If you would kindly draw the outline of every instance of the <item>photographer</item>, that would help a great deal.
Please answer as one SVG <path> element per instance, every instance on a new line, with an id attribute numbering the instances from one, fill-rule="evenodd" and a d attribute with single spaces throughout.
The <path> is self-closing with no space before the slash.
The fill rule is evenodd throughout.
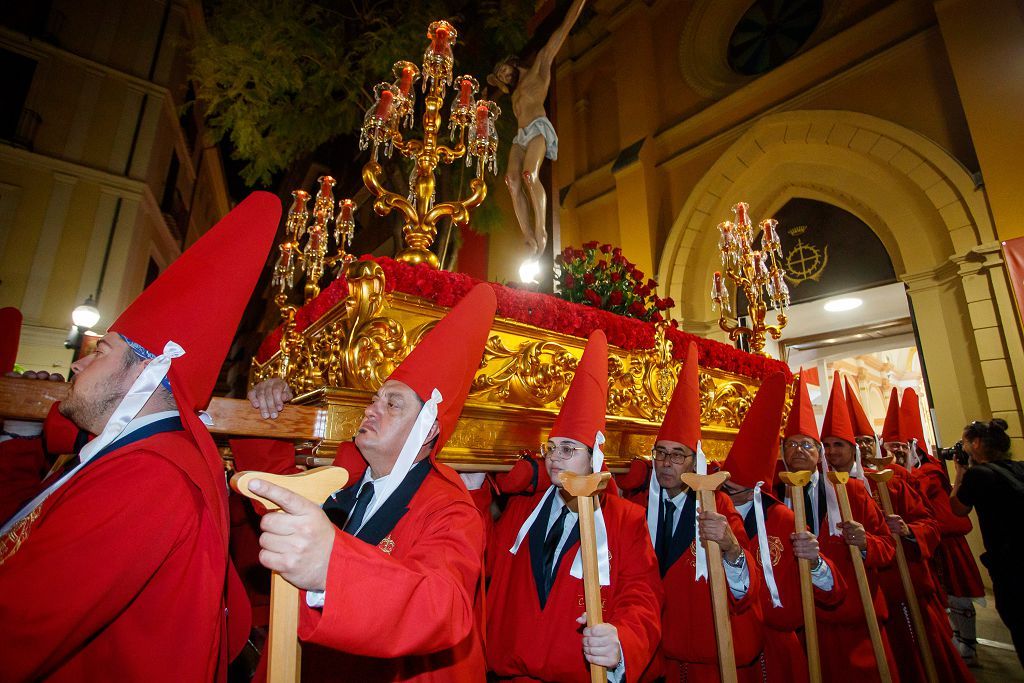
<path id="1" fill-rule="evenodd" d="M 1024 663 L 1024 589 L 1019 580 L 1020 572 L 1024 565 L 1024 548 L 1014 536 L 1019 533 L 1016 521 L 1024 509 L 1024 462 L 1011 461 L 1009 452 L 1010 439 L 1006 433 L 1008 423 L 998 418 L 988 422 L 974 421 L 963 430 L 962 449 L 968 457 L 967 464 L 956 458 L 956 476 L 950 499 L 952 509 L 957 515 L 966 516 L 976 507 L 986 553 L 980 558 L 991 574 L 997 611 L 1010 631 L 1019 659 Z"/>

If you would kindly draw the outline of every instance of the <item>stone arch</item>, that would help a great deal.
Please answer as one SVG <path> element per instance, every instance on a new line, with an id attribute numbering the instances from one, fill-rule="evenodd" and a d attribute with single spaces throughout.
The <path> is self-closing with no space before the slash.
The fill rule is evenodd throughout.
<path id="1" fill-rule="evenodd" d="M 949 257 L 996 239 L 984 202 L 968 171 L 935 143 L 899 125 L 864 114 L 844 111 L 796 111 L 767 115 L 750 127 L 718 160 L 695 187 L 671 227 L 659 264 L 659 275 L 665 291 L 682 304 L 681 317 L 688 321 L 704 321 L 713 318 L 705 293 L 716 265 L 717 223 L 731 216 L 730 207 L 737 201 L 748 201 L 754 218 L 770 215 L 794 196 L 827 201 L 858 216 L 876 231 L 889 253 L 897 273 L 903 276 L 932 270 L 948 262 Z"/>

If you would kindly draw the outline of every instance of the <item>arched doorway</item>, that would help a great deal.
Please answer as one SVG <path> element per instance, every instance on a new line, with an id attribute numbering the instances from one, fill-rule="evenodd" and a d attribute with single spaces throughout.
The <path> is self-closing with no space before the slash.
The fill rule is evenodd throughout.
<path id="1" fill-rule="evenodd" d="M 683 310 L 676 312 L 699 332 L 714 335 L 717 320 L 706 294 L 713 271 L 720 268 L 716 224 L 731 217 L 730 206 L 740 200 L 750 203 L 752 217 L 772 216 L 793 199 L 817 200 L 850 213 L 872 229 L 884 246 L 898 279 L 905 284 L 915 315 L 924 364 L 932 384 L 938 436 L 950 444 L 967 421 L 992 414 L 1008 417 L 1014 437 L 1020 438 L 1021 409 L 1013 376 L 1024 373 L 1024 349 L 1008 291 L 1006 277 L 982 191 L 978 191 L 969 173 L 950 155 L 925 138 L 896 124 L 863 114 L 841 111 L 797 111 L 766 115 L 743 133 L 696 185 L 671 227 L 659 265 L 659 279 Z"/>

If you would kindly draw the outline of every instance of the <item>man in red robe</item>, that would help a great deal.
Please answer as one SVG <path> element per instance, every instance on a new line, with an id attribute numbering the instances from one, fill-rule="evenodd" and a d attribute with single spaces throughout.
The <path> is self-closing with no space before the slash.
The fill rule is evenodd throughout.
<path id="1" fill-rule="evenodd" d="M 820 554 L 817 537 L 807 529 L 795 533 L 794 512 L 761 487 L 767 482 L 770 487 L 779 455 L 779 434 L 786 395 L 786 379 L 780 372 L 764 380 L 747 412 L 722 468 L 731 474 L 724 486 L 743 521 L 746 536 L 744 540 L 754 557 L 764 581 L 760 591 L 760 610 L 764 627 L 764 658 L 768 681 L 808 681 L 807 654 L 798 635 L 804 628 L 799 573 L 797 559 L 802 558 L 811 562 L 811 577 L 816 605 L 828 609 L 841 603 L 848 588 L 831 561 Z"/>
<path id="2" fill-rule="evenodd" d="M 911 580 L 924 623 L 924 633 L 916 633 L 897 563 L 879 572 L 879 581 L 891 612 L 886 631 L 897 657 L 901 681 L 905 683 L 928 681 L 917 638 L 927 638 L 940 681 L 956 682 L 973 680 L 952 641 L 952 634 L 938 590 L 929 566 L 929 560 L 940 541 L 939 529 L 926 500 L 921 496 L 910 473 L 896 462 L 886 463 L 879 460 L 875 434 L 853 388 L 847 380 L 846 386 L 847 404 L 862 459 L 868 463 L 868 470 L 889 469 L 895 474 L 886 484 L 894 513 L 885 517 L 890 531 L 903 547 Z M 871 491 L 881 507 L 876 484 L 870 483 Z"/>
<path id="3" fill-rule="evenodd" d="M 789 471 L 813 471 L 811 481 L 804 489 L 805 506 L 809 527 L 817 530 L 822 553 L 831 560 L 847 587 L 845 599 L 834 609 L 817 609 L 817 617 L 823 681 L 876 681 L 880 680 L 849 547 L 857 547 L 863 557 L 877 617 L 881 623 L 887 615 L 885 599 L 878 586 L 877 571 L 894 561 L 894 545 L 883 515 L 860 482 L 854 480 L 846 486 L 853 519 L 848 522 L 841 521 L 836 494 L 831 484 L 825 481 L 829 465 L 826 458 L 840 462 L 840 449 L 852 465 L 855 439 L 841 390 L 833 385 L 820 438 L 805 380 L 801 375 L 784 433 L 783 456 L 785 465 Z M 896 681 L 897 672 L 883 627 L 882 636 L 891 674 Z"/>
<path id="4" fill-rule="evenodd" d="M 544 467 L 552 484 L 531 495 L 513 497 L 496 525 L 494 540 L 487 546 L 491 580 L 487 596 L 487 659 L 489 669 L 501 680 L 538 680 L 565 683 L 590 681 L 589 664 L 606 666 L 610 681 L 637 680 L 652 658 L 660 636 L 659 616 L 662 598 L 656 559 L 648 541 L 642 509 L 606 491 L 595 514 L 604 623 L 586 627 L 578 516 L 572 498 L 562 490 L 560 472 L 588 474 L 603 468 L 601 449 L 607 402 L 607 344 L 603 331 L 592 332 L 545 449 Z"/>
<path id="5" fill-rule="evenodd" d="M 985 597 L 985 592 L 977 564 L 966 538 L 973 526 L 969 518 L 955 515 L 950 507 L 949 498 L 952 487 L 944 464 L 929 454 L 923 431 L 918 395 L 912 388 L 906 388 L 899 406 L 899 437 L 893 440 L 891 434 L 884 444 L 892 449 L 897 458 L 904 457 L 907 468 L 915 478 L 922 493 L 929 503 L 942 537 L 932 559 L 932 569 L 947 597 L 950 617 L 958 650 L 968 665 L 977 663 L 976 616 L 973 601 Z"/>
<path id="6" fill-rule="evenodd" d="M 83 429 L 97 435 L 66 468 L 41 482 L 42 490 L 3 525 L 0 536 L 0 656 L 4 681 L 225 681 L 229 657 L 240 649 L 248 632 L 248 607 L 227 556 L 227 502 L 223 463 L 197 411 L 208 403 L 221 365 L 273 241 L 280 214 L 280 201 L 266 192 L 250 196 L 190 248 L 125 310 L 98 344 L 94 353 L 74 363 L 75 378 L 61 411 Z"/>
<path id="7" fill-rule="evenodd" d="M 761 681 L 764 673 L 762 629 L 757 609 L 761 580 L 752 554 L 739 539 L 746 538 L 743 522 L 725 491 L 716 491 L 716 513 L 706 510 L 696 513 L 696 496 L 679 479 L 683 473 L 700 471 L 700 402 L 697 347 L 691 342 L 675 389 L 654 447 L 654 472 L 647 490 L 634 500 L 646 507 L 649 538 L 655 547 L 665 593 L 665 604 L 662 613 L 662 642 L 659 660 L 648 674 L 652 677 L 662 674 L 668 680 L 719 681 L 718 652 L 712 609 L 710 583 L 706 576 L 699 576 L 695 523 L 699 522 L 700 537 L 720 546 L 725 570 L 734 652 L 740 681 Z"/>
<path id="8" fill-rule="evenodd" d="M 484 543 L 482 519 L 457 473 L 434 459 L 454 430 L 479 364 L 497 305 L 492 288 L 478 284 L 424 338 L 375 394 L 351 443 L 343 444 L 334 463 L 349 470 L 351 484 L 328 499 L 322 506 L 264 481 L 255 481 L 250 488 L 283 508 L 262 518 L 260 563 L 303 590 L 298 636 L 305 642 L 302 669 L 305 680 L 404 681 L 482 681 L 485 674 L 481 640 L 476 627 L 475 599 L 480 588 Z M 290 394 L 280 383 L 267 383 L 253 394 L 253 402 L 266 415 L 276 414 Z"/>

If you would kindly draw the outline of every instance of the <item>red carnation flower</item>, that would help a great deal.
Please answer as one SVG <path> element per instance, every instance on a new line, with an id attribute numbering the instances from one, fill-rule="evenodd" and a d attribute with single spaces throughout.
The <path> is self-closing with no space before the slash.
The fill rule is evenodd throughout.
<path id="1" fill-rule="evenodd" d="M 600 251 L 605 254 L 607 254 L 611 252 L 613 247 L 609 244 L 604 244 L 600 246 Z"/>
<path id="2" fill-rule="evenodd" d="M 583 244 L 583 249 L 590 250 L 597 249 L 599 245 L 599 242 L 595 240 L 596 241 L 590 241 Z"/>
<path id="3" fill-rule="evenodd" d="M 621 265 L 624 263 L 624 259 L 620 253 L 613 255 L 611 259 L 612 263 L 617 265 Z"/>
<path id="4" fill-rule="evenodd" d="M 646 275 L 643 272 L 633 267 L 632 274 L 633 278 L 641 283 Z"/>
<path id="5" fill-rule="evenodd" d="M 573 248 L 570 246 L 568 246 L 563 250 L 562 255 L 565 260 L 570 260 L 573 258 L 574 252 Z"/>
<path id="6" fill-rule="evenodd" d="M 648 279 L 647 284 L 648 287 L 652 289 L 652 290 L 656 288 L 658 284 L 654 279 Z"/>
<path id="7" fill-rule="evenodd" d="M 651 321 L 654 322 L 661 322 L 663 319 L 662 315 L 658 312 L 654 312 L 651 317 Z"/>
<path id="8" fill-rule="evenodd" d="M 601 298 L 593 289 L 587 288 L 584 292 L 585 298 L 593 305 L 598 307 L 601 303 Z"/>
<path id="9" fill-rule="evenodd" d="M 617 256 L 621 256 L 622 254 L 622 249 L 619 247 L 615 247 L 612 251 L 613 255 Z"/>
<path id="10" fill-rule="evenodd" d="M 609 297 L 609 303 L 613 305 L 620 305 L 623 300 L 623 293 L 617 289 L 612 291 Z"/>
<path id="11" fill-rule="evenodd" d="M 565 287 L 572 289 L 575 285 L 575 278 L 571 274 L 567 274 L 565 278 Z"/>
<path id="12" fill-rule="evenodd" d="M 617 282 L 621 281 L 622 277 L 621 273 L 617 271 L 614 271 L 610 273 L 610 278 L 612 282 Z"/>
<path id="13" fill-rule="evenodd" d="M 589 271 L 584 274 L 583 278 L 585 284 L 590 285 L 594 284 L 596 277 Z"/>
<path id="14" fill-rule="evenodd" d="M 670 297 L 669 297 L 665 299 L 666 307 L 669 308 L 676 306 L 674 300 Z"/>
<path id="15" fill-rule="evenodd" d="M 602 259 L 597 262 L 596 267 L 601 270 L 603 270 L 607 269 L 608 265 L 606 261 Z"/>
<path id="16" fill-rule="evenodd" d="M 644 306 L 640 302 L 634 301 L 630 306 L 628 310 L 631 314 L 636 315 L 643 315 L 645 312 Z"/>

